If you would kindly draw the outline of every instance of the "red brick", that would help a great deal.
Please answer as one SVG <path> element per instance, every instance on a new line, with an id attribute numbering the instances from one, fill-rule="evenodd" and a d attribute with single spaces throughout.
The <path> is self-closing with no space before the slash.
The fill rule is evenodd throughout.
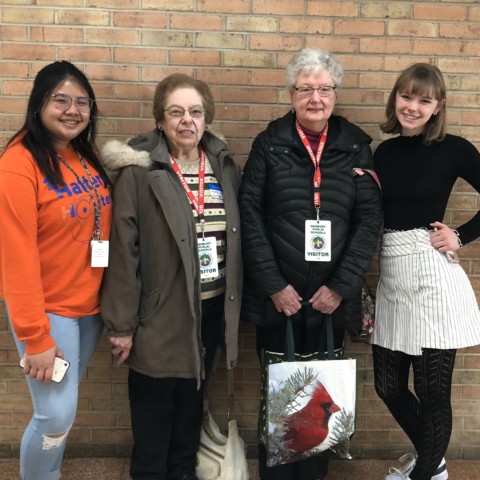
<path id="1" fill-rule="evenodd" d="M 145 12 L 126 12 L 121 11 L 113 13 L 113 25 L 120 27 L 143 28 L 158 28 L 162 29 L 167 27 L 166 23 L 167 15 L 164 13 L 159 13 L 147 11 Z"/>
<path id="2" fill-rule="evenodd" d="M 88 62 L 109 63 L 112 59 L 111 49 L 106 47 L 96 46 L 89 46 L 85 45 L 79 46 L 67 46 L 60 45 L 57 50 L 58 52 L 58 57 L 73 62 Z"/>
<path id="3" fill-rule="evenodd" d="M 451 22 L 460 21 L 464 21 L 467 13 L 466 8 L 462 6 L 450 5 L 428 5 L 413 5 L 413 18 L 421 20 L 443 20 Z"/>
<path id="4" fill-rule="evenodd" d="M 458 41 L 449 41 L 445 39 L 435 40 L 427 40 L 415 39 L 413 45 L 412 53 L 418 55 L 445 56 L 463 56 L 465 52 L 465 46 L 464 42 Z"/>
<path id="5" fill-rule="evenodd" d="M 92 44 L 111 45 L 136 45 L 141 32 L 129 28 L 119 29 L 93 28 L 86 29 L 87 42 Z"/>
<path id="6" fill-rule="evenodd" d="M 344 1 L 340 2 L 316 1 L 308 1 L 307 6 L 307 14 L 312 16 L 316 15 L 324 18 L 327 17 L 359 17 L 359 4 L 355 2 Z"/>
<path id="7" fill-rule="evenodd" d="M 293 36 L 281 35 L 283 36 L 264 34 L 252 34 L 250 37 L 250 48 L 253 50 L 258 50 L 267 51 L 271 50 L 275 51 L 279 50 L 284 51 L 291 51 L 295 52 L 301 49 L 302 41 L 301 35 Z"/>
<path id="8" fill-rule="evenodd" d="M 276 0 L 271 2 L 262 0 L 252 0 L 252 13 L 255 14 L 296 15 L 300 15 L 306 13 L 305 11 L 304 2 L 299 1 L 283 0 Z M 206 2 L 210 0 L 208 0 L 202 0 Z"/>
<path id="9" fill-rule="evenodd" d="M 373 20 L 345 20 L 335 20 L 334 25 L 334 35 L 360 35 L 371 36 L 373 35 L 380 36 L 384 35 L 386 26 L 385 22 L 381 21 Z"/>
<path id="10" fill-rule="evenodd" d="M 387 34 L 390 36 L 399 36 L 401 37 L 406 36 L 414 38 L 417 37 L 438 37 L 438 30 L 439 26 L 436 22 L 414 21 L 395 20 L 387 23 Z"/>
<path id="11" fill-rule="evenodd" d="M 84 28 L 70 28 L 66 29 L 62 27 L 35 27 L 31 26 L 31 41 L 39 43 L 44 43 L 48 44 L 55 43 L 69 43 L 78 44 L 83 42 L 84 34 Z"/>
<path id="12" fill-rule="evenodd" d="M 16 26 L 2 25 L 0 32 L 0 41 L 21 41 L 25 42 L 28 38 L 28 32 L 27 27 L 21 26 Z"/>
<path id="13" fill-rule="evenodd" d="M 411 44 L 410 40 L 392 38 L 388 37 L 386 38 L 364 38 L 360 39 L 360 44 L 359 51 L 367 53 L 377 53 L 382 54 L 386 53 L 391 54 L 406 54 L 410 53 L 411 48 Z"/>
<path id="14" fill-rule="evenodd" d="M 197 0 L 197 7 L 198 11 L 203 12 L 226 13 L 249 13 L 249 0 L 237 0 L 228 2 L 223 0 Z"/>
<path id="15" fill-rule="evenodd" d="M 64 25 L 88 25 L 95 26 L 102 25 L 107 26 L 110 22 L 110 16 L 109 12 L 96 9 L 89 10 L 81 9 L 77 9 L 75 10 L 58 10 L 58 16 L 59 24 Z M 67 32 L 71 30 L 67 28 Z"/>
<path id="16" fill-rule="evenodd" d="M 4 43 L 2 47 L 3 55 L 3 59 L 24 60 L 50 60 L 55 58 L 55 47 L 51 46 L 30 44 L 12 44 Z"/>
<path id="17" fill-rule="evenodd" d="M 222 68 L 221 70 L 215 69 L 207 69 L 198 68 L 196 71 L 197 78 L 202 80 L 211 86 L 216 84 L 229 85 L 247 85 L 249 76 L 247 72 L 243 70 L 229 69 Z M 218 74 L 221 72 L 221 75 Z"/>
<path id="18" fill-rule="evenodd" d="M 86 6 L 100 9 L 103 8 L 118 8 L 119 4 L 118 5 L 118 0 L 86 0 Z M 123 9 L 134 9 L 138 7 L 138 0 L 122 0 L 121 7 Z M 180 0 L 179 1 L 180 4 Z"/>
<path id="19" fill-rule="evenodd" d="M 293 17 L 280 18 L 280 26 L 279 31 L 289 33 L 309 32 L 311 34 L 330 34 L 333 30 L 333 25 L 331 20 L 323 17 L 319 18 L 311 17 L 299 17 L 301 18 Z"/>
<path id="20" fill-rule="evenodd" d="M 239 88 L 225 88 L 224 98 L 225 102 L 230 103 L 240 103 L 244 104 L 255 103 L 275 103 L 276 99 L 276 92 L 272 89 L 248 88 L 237 89 Z"/>
<path id="21" fill-rule="evenodd" d="M 439 36 L 442 38 L 456 38 L 464 40 L 470 39 L 473 40 L 478 40 L 480 33 L 480 26 L 478 22 L 472 23 L 460 22 L 462 23 L 450 23 L 440 24 L 440 29 Z"/>
<path id="22" fill-rule="evenodd" d="M 218 31 L 222 30 L 223 24 L 223 17 L 219 15 L 207 15 L 191 14 L 185 13 L 187 14 L 170 14 L 170 28 L 175 29 L 193 30 L 197 31 L 202 30 L 213 30 Z"/>

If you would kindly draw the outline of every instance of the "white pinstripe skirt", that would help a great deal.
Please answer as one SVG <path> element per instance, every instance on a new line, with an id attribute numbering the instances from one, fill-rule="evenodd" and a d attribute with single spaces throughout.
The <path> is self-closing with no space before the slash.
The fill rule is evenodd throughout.
<path id="1" fill-rule="evenodd" d="M 421 355 L 422 348 L 448 349 L 456 349 L 480 344 L 480 312 L 474 293 L 468 278 L 461 266 L 450 262 L 445 255 L 431 246 L 428 230 L 423 229 L 383 233 L 380 255 L 380 266 L 381 274 L 376 297 L 376 317 L 372 343 L 393 350 L 398 350 L 411 355 Z"/>

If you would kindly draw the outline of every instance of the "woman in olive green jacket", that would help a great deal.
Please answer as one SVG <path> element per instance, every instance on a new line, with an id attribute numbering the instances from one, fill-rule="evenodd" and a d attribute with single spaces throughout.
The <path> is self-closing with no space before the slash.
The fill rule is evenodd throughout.
<path id="1" fill-rule="evenodd" d="M 115 355 L 129 366 L 129 393 L 134 441 L 131 468 L 132 479 L 141 479 L 154 472 L 161 478 L 195 480 L 194 470 L 202 415 L 202 381 L 210 370 L 216 345 L 223 340 L 226 348 L 227 368 L 234 368 L 237 357 L 237 339 L 242 279 L 239 219 L 237 200 L 240 172 L 224 142 L 204 127 L 214 119 L 213 97 L 205 84 L 188 76 L 175 74 L 168 77 L 157 86 L 154 102 L 154 112 L 157 128 L 124 144 L 114 141 L 107 144 L 102 153 L 104 167 L 111 172 L 115 183 L 113 220 L 110 251 L 110 265 L 105 277 L 102 296 L 102 314 Z M 213 251 L 203 248 L 208 238 L 213 239 Z M 207 261 L 216 256 L 218 261 L 206 268 Z"/>

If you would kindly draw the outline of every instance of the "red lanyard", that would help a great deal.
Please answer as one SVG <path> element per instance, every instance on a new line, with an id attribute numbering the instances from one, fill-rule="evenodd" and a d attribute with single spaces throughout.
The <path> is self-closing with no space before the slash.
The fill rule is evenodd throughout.
<path id="1" fill-rule="evenodd" d="M 189 199 L 196 211 L 199 220 L 202 226 L 202 232 L 205 223 L 204 210 L 205 197 L 204 192 L 205 179 L 206 159 L 204 151 L 199 146 L 199 155 L 200 159 L 199 163 L 198 184 L 198 200 L 194 195 L 174 158 L 169 153 L 170 160 L 172 167 L 178 176 L 185 191 Z"/>
<path id="2" fill-rule="evenodd" d="M 321 180 L 320 163 L 324 148 L 326 143 L 328 130 L 328 121 L 326 124 L 322 132 L 319 144 L 316 155 L 314 153 L 311 147 L 307 137 L 300 125 L 296 120 L 296 128 L 299 135 L 311 159 L 314 166 L 314 176 L 313 180 L 314 192 L 314 204 L 317 211 L 317 217 L 319 212 L 320 204 L 320 188 Z"/>

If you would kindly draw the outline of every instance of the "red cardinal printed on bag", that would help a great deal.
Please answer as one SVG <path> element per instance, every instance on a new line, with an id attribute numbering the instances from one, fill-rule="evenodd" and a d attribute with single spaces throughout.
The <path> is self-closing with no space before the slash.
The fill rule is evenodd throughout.
<path id="1" fill-rule="evenodd" d="M 315 387 L 310 399 L 305 407 L 291 415 L 286 422 L 287 430 L 284 440 L 289 443 L 287 444 L 288 448 L 298 453 L 301 453 L 309 450 L 320 444 L 328 436 L 328 423 L 329 419 L 332 414 L 341 410 L 339 406 L 335 404 L 325 387 L 319 381 Z"/>

